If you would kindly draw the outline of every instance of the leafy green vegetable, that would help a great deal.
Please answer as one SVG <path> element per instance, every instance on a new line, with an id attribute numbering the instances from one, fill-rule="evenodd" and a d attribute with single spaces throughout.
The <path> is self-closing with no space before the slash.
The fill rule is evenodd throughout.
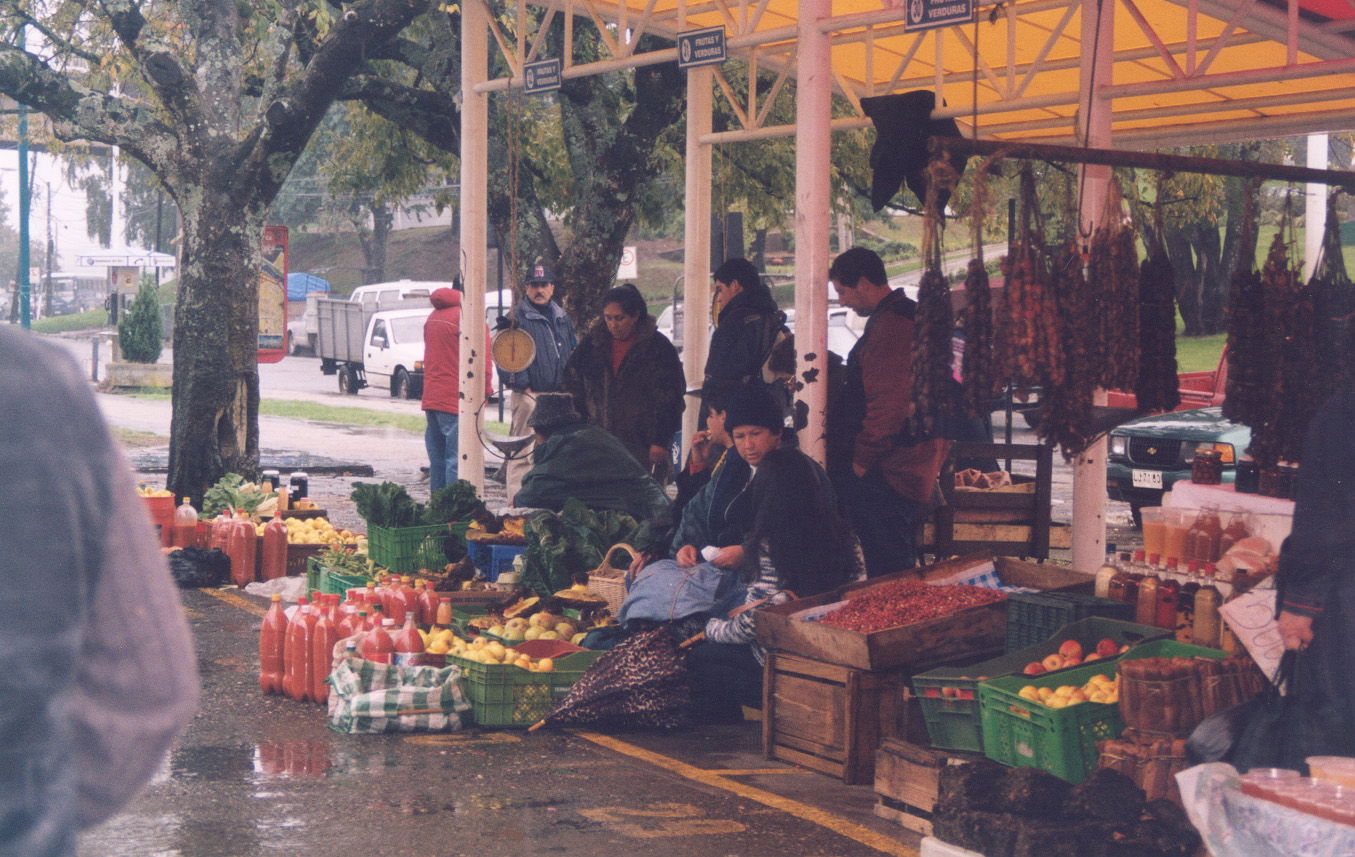
<path id="1" fill-rule="evenodd" d="M 523 563 L 523 583 L 544 597 L 569 587 L 577 574 L 590 572 L 601 563 L 603 552 L 619 542 L 629 543 L 639 549 L 646 549 L 652 539 L 648 525 L 640 525 L 630 516 L 620 512 L 591 510 L 578 500 L 571 498 L 564 505 L 560 513 L 543 512 L 530 517 L 523 528 L 527 542 Z"/>
<path id="2" fill-rule="evenodd" d="M 469 521 L 487 514 L 487 509 L 476 493 L 474 486 L 466 480 L 458 480 L 433 493 L 424 511 L 424 522 L 431 525 L 444 523 Z"/>
<path id="3" fill-rule="evenodd" d="M 228 473 L 204 493 L 203 512 L 205 517 L 215 517 L 227 509 L 244 509 L 247 514 L 252 515 L 263 500 L 270 496 L 251 483 L 247 483 L 243 476 L 233 473 Z"/>
<path id="4" fill-rule="evenodd" d="M 384 482 L 379 485 L 368 483 L 354 482 L 351 497 L 358 511 L 370 526 L 393 528 L 421 525 L 424 520 L 424 505 L 415 502 L 403 486 L 392 482 Z"/>

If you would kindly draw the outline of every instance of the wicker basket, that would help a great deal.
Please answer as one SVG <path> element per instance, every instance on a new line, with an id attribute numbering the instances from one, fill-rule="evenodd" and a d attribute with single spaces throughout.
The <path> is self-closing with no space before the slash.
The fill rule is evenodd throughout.
<path id="1" fill-rule="evenodd" d="M 588 587 L 606 599 L 608 609 L 614 617 L 618 614 L 626 596 L 628 583 L 628 569 L 615 567 L 609 564 L 611 557 L 618 549 L 627 551 L 632 557 L 638 555 L 638 551 L 627 543 L 617 543 L 606 551 L 599 566 L 588 573 Z"/>

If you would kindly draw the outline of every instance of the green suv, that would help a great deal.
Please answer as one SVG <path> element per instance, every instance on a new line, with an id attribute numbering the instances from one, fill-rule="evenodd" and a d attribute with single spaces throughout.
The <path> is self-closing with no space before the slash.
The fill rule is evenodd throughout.
<path id="1" fill-rule="evenodd" d="M 1220 406 L 1197 409 L 1172 412 L 1140 418 L 1123 424 L 1110 432 L 1107 466 L 1107 491 L 1111 499 L 1130 503 L 1136 524 L 1142 507 L 1160 505 L 1163 493 L 1171 489 L 1176 481 L 1190 478 L 1192 461 L 1198 449 L 1215 449 L 1220 452 L 1224 466 L 1223 481 L 1234 481 L 1236 460 L 1249 446 L 1251 434 L 1250 427 L 1229 421 L 1222 416 Z"/>

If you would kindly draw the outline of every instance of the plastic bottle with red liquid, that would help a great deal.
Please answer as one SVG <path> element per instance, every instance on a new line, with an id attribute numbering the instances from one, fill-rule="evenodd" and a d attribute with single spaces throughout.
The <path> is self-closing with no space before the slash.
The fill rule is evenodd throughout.
<path id="1" fill-rule="evenodd" d="M 232 511 L 227 509 L 214 518 L 210 526 L 208 548 L 224 550 L 227 537 L 234 518 Z"/>
<path id="2" fill-rule="evenodd" d="M 284 637 L 284 668 L 283 691 L 285 695 L 296 699 L 297 692 L 295 678 L 295 669 L 294 665 L 297 657 L 296 650 L 298 643 L 298 635 L 304 635 L 303 613 L 308 607 L 308 598 L 303 595 L 298 598 L 297 604 L 291 613 Z"/>
<path id="3" fill-rule="evenodd" d="M 357 611 L 343 614 L 337 626 L 337 631 L 340 638 L 350 637 L 364 630 L 367 616 L 365 606 Z"/>
<path id="4" fill-rule="evenodd" d="M 262 551 L 262 559 L 260 573 L 263 580 L 271 580 L 285 576 L 287 570 L 288 534 L 286 522 L 280 517 L 274 517 L 264 528 Z"/>
<path id="5" fill-rule="evenodd" d="M 284 650 L 288 621 L 281 605 L 281 596 L 275 593 L 271 598 L 271 604 L 263 619 L 260 632 L 259 650 L 260 654 L 260 682 L 262 692 L 266 694 L 282 694 L 284 690 L 285 667 Z"/>
<path id="6" fill-rule="evenodd" d="M 414 615 L 417 623 L 419 619 L 419 611 L 420 607 L 419 592 L 415 587 L 411 577 L 405 576 L 400 578 L 398 593 L 403 602 L 405 613 Z"/>
<path id="7" fill-rule="evenodd" d="M 171 533 L 171 544 L 176 547 L 198 546 L 198 515 L 196 509 L 191 505 L 190 498 L 184 497 L 181 505 L 175 509 Z"/>
<path id="8" fill-rule="evenodd" d="M 286 649 L 287 677 L 286 687 L 289 695 L 298 700 L 311 700 L 311 647 L 315 626 L 319 618 L 304 596 L 298 602 L 299 608 L 288 628 Z"/>
<path id="9" fill-rule="evenodd" d="M 393 627 L 393 623 L 387 619 L 383 624 L 372 628 L 363 636 L 359 649 L 361 657 L 374 662 L 388 664 L 393 663 L 394 641 L 387 627 Z"/>
<path id="10" fill-rule="evenodd" d="M 437 602 L 437 596 L 429 580 L 420 581 L 421 587 L 417 590 L 418 616 L 418 621 L 421 626 L 430 626 L 436 623 Z"/>
<path id="11" fill-rule="evenodd" d="M 382 628 L 386 615 L 380 602 L 369 605 L 367 620 L 363 630 L 372 630 Z"/>
<path id="12" fill-rule="evenodd" d="M 406 603 L 401 589 L 400 578 L 392 574 L 386 581 L 382 597 L 382 604 L 385 617 L 390 618 L 397 627 L 403 624 L 406 610 Z"/>
<path id="13" fill-rule="evenodd" d="M 425 648 L 423 639 L 419 632 L 416 622 L 416 615 L 410 611 L 406 616 L 404 625 L 394 638 L 394 662 L 397 666 L 408 667 L 417 666 L 421 664 Z"/>
<path id="14" fill-rule="evenodd" d="M 256 558 L 258 549 L 256 528 L 243 511 L 239 510 L 227 535 L 225 549 L 230 561 L 232 582 L 238 586 L 243 587 L 256 579 Z"/>
<path id="15" fill-rule="evenodd" d="M 322 609 L 312 630 L 312 635 L 308 673 L 310 685 L 310 699 L 323 704 L 327 701 L 329 689 L 327 682 L 333 658 L 333 649 L 339 637 L 337 628 L 331 620 L 330 612 Z"/>
<path id="16" fill-rule="evenodd" d="M 338 594 L 326 594 L 324 598 L 328 608 L 328 612 L 331 623 L 337 631 L 338 624 L 344 613 L 340 610 L 340 598 Z"/>

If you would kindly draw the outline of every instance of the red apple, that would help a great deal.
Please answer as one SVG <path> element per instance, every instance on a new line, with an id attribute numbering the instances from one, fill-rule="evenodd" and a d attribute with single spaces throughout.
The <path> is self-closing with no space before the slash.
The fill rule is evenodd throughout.
<path id="1" fill-rule="evenodd" d="M 1097 643 L 1095 651 L 1100 657 L 1111 657 L 1120 652 L 1119 646 L 1112 638 L 1103 638 Z"/>
<path id="2" fill-rule="evenodd" d="M 1094 651 L 1087 654 L 1083 660 L 1083 664 L 1102 659 L 1102 655 L 1098 651 Z"/>
<path id="3" fill-rule="evenodd" d="M 939 698 L 941 695 L 940 689 L 935 687 L 925 687 L 923 692 L 924 697 L 933 698 Z"/>
<path id="4" fill-rule="evenodd" d="M 973 700 L 975 696 L 974 692 L 969 690 L 957 690 L 958 696 L 959 699 L 968 700 Z"/>
<path id="5" fill-rule="evenodd" d="M 1083 663 L 1084 659 L 1080 657 L 1069 657 L 1065 656 L 1063 662 L 1064 667 L 1069 667 L 1079 665 Z"/>
<path id="6" fill-rule="evenodd" d="M 1060 669 L 1065 665 L 1065 659 L 1061 654 L 1055 653 L 1045 657 L 1041 662 L 1046 671 L 1052 671 Z"/>
<path id="7" fill-rule="evenodd" d="M 1080 662 L 1083 654 L 1083 648 L 1077 640 L 1071 639 L 1063 642 L 1060 646 L 1058 651 L 1067 661 L 1071 661 L 1075 659 Z"/>
<path id="8" fill-rule="evenodd" d="M 947 686 L 942 688 L 942 697 L 947 698 L 958 698 L 958 688 L 949 686 Z"/>
<path id="9" fill-rule="evenodd" d="M 1023 670 L 1024 674 L 1029 675 L 1037 675 L 1045 673 L 1046 671 L 1045 667 L 1039 662 L 1031 662 Z"/>

